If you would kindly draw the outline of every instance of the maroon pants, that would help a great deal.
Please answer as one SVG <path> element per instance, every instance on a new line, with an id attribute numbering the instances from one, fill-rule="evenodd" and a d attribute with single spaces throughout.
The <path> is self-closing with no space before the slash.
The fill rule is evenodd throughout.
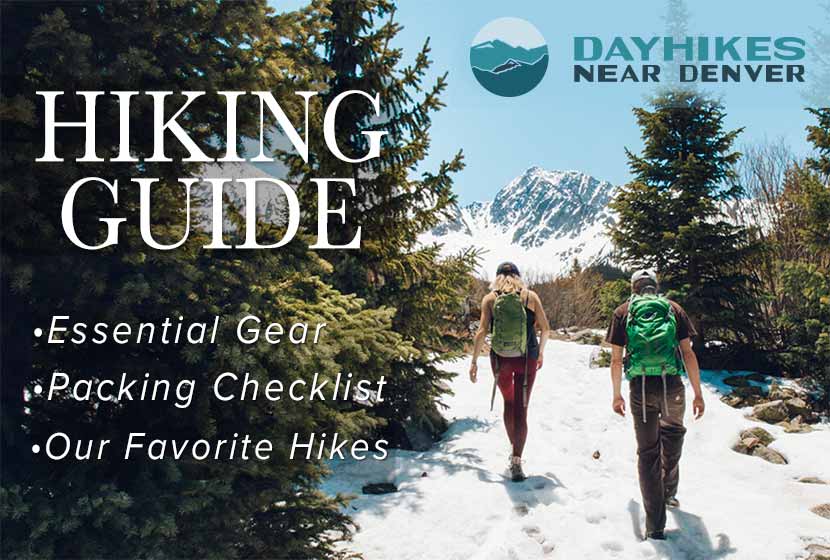
<path id="1" fill-rule="evenodd" d="M 526 362 L 524 357 L 507 358 L 503 357 L 496 357 L 492 359 L 498 364 L 493 369 L 498 372 L 498 385 L 504 400 L 504 411 L 503 415 L 506 431 L 512 446 L 514 456 L 521 456 L 527 437 L 528 430 L 527 419 L 527 408 L 523 400 L 523 385 L 526 366 L 528 374 L 527 393 L 528 401 L 536 375 L 536 359 L 530 359 Z"/>

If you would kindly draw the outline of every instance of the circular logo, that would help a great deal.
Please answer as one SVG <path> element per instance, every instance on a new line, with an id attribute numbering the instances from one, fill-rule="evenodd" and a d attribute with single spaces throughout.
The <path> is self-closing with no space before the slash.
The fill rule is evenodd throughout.
<path id="1" fill-rule="evenodd" d="M 491 21 L 480 30 L 473 40 L 470 50 L 470 63 L 476 79 L 485 89 L 494 94 L 505 97 L 515 97 L 525 94 L 537 86 L 544 76 L 548 65 L 548 49 L 544 38 L 535 26 L 522 19 L 513 17 L 505 17 Z"/>

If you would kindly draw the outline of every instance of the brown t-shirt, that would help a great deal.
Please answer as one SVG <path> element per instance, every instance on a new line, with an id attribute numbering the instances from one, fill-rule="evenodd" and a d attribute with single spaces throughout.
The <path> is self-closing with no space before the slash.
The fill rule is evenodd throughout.
<path id="1" fill-rule="evenodd" d="M 614 311 L 605 339 L 609 344 L 625 347 L 627 342 L 626 324 L 628 313 L 629 303 L 627 300 Z M 680 305 L 675 302 L 670 300 L 670 302 L 677 318 L 677 337 L 678 341 L 695 336 L 697 333 L 685 311 Z"/>

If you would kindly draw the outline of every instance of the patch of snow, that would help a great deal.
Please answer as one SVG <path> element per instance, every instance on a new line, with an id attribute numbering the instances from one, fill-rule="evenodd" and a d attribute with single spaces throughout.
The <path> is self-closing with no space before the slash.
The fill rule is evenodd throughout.
<path id="1" fill-rule="evenodd" d="M 501 418 L 500 404 L 490 413 L 491 374 L 486 356 L 479 359 L 479 382 L 474 385 L 467 380 L 468 359 L 449 363 L 446 367 L 458 374 L 452 385 L 455 395 L 447 399 L 454 422 L 441 442 L 427 452 L 392 451 L 387 461 L 341 461 L 332 464 L 333 475 L 324 482 L 323 490 L 359 495 L 347 509 L 361 528 L 349 546 L 368 559 L 524 559 L 547 558 L 584 559 L 794 559 L 802 557 L 807 542 L 819 542 L 828 535 L 828 521 L 810 512 L 810 507 L 830 501 L 830 485 L 797 483 L 796 478 L 811 475 L 830 480 L 830 428 L 822 424 L 812 433 L 787 434 L 773 426 L 762 424 L 778 439 L 770 446 L 787 456 L 789 465 L 776 465 L 729 450 L 743 428 L 760 425 L 719 401 L 717 387 L 708 381 L 703 387 L 708 412 L 699 422 L 691 419 L 691 390 L 687 390 L 687 433 L 681 462 L 680 509 L 668 513 L 667 542 L 641 541 L 644 521 L 636 469 L 636 453 L 631 413 L 624 419 L 611 413 L 609 368 L 589 369 L 589 355 L 597 347 L 551 340 L 546 348 L 545 363 L 537 378 L 529 408 L 529 436 L 524 459 L 528 481 L 516 484 L 505 477 L 509 448 Z M 360 495 L 362 485 L 371 482 L 394 482 L 399 492 L 372 496 Z"/>

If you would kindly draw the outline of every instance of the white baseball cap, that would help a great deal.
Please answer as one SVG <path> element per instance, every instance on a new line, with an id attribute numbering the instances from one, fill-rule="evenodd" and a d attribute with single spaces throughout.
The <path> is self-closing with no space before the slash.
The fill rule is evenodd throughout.
<path id="1" fill-rule="evenodd" d="M 652 270 L 648 269 L 640 269 L 633 273 L 631 277 L 631 286 L 633 290 L 637 283 L 643 280 L 650 280 L 653 284 L 655 288 L 658 286 L 658 282 L 656 273 Z"/>

